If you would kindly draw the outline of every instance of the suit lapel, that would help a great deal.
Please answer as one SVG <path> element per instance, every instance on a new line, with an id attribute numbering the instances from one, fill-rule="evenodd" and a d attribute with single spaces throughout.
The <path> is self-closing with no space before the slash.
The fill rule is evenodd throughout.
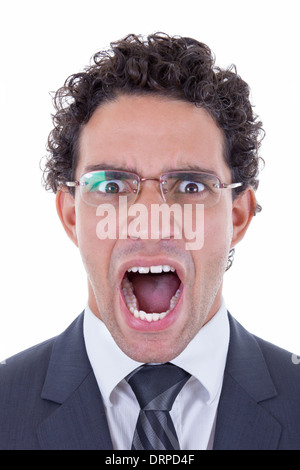
<path id="1" fill-rule="evenodd" d="M 218 409 L 214 445 L 214 449 L 250 450 L 269 449 L 276 449 L 281 432 L 281 426 L 264 407 L 263 402 L 276 396 L 276 391 L 263 356 L 255 338 L 251 335 L 229 315 L 230 325 L 230 343 L 224 377 L 223 386 Z"/>
<path id="2" fill-rule="evenodd" d="M 112 445 L 104 409 L 101 395 L 87 356 L 83 336 L 83 315 L 80 315 L 66 331 L 55 340 L 43 389 L 41 395 L 43 399 L 57 403 L 58 405 L 54 412 L 49 415 L 47 419 L 42 422 L 37 431 L 38 438 L 42 449 L 68 449 L 72 450 L 105 449 L 112 449 Z"/>
<path id="3" fill-rule="evenodd" d="M 42 399 L 57 404 L 55 410 L 40 425 L 37 431 L 38 438 L 42 449 L 68 449 L 72 450 L 87 449 L 113 449 L 101 395 L 87 356 L 83 336 L 83 315 L 80 315 L 66 331 L 55 340 L 42 393 Z M 219 403 L 214 442 L 214 449 L 252 449 L 277 449 L 281 430 L 281 426 L 263 406 L 265 401 L 276 396 L 276 392 L 265 362 L 255 338 L 251 335 L 229 315 L 230 325 L 230 341 L 222 391 Z"/>

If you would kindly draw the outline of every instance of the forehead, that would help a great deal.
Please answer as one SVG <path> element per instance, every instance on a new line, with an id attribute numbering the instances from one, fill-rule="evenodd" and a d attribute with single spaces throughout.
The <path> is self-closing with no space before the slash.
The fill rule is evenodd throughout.
<path id="1" fill-rule="evenodd" d="M 82 130 L 79 142 L 79 160 L 77 168 L 77 176 L 82 175 L 86 169 L 98 165 L 134 171 L 144 176 L 156 176 L 165 171 L 176 169 L 200 168 L 221 173 L 229 171 L 224 160 L 224 143 L 223 134 L 207 111 L 187 102 L 152 96 L 128 96 L 124 95 L 113 101 L 100 106 L 94 113 Z"/>

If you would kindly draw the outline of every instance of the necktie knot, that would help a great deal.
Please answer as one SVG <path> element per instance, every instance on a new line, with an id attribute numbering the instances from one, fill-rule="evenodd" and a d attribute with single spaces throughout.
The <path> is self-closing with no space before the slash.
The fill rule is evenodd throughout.
<path id="1" fill-rule="evenodd" d="M 142 410 L 165 410 L 170 411 L 177 396 L 180 391 L 190 377 L 190 374 L 178 367 L 170 363 L 164 363 L 166 364 L 154 365 L 147 364 L 138 368 L 129 375 L 126 379 L 135 394 L 140 406 Z"/>
<path id="2" fill-rule="evenodd" d="M 138 368 L 125 378 L 135 394 L 141 408 L 137 422 L 133 438 L 132 445 L 132 450 L 178 450 L 180 447 L 176 431 L 173 422 L 169 413 L 178 394 L 191 375 L 182 369 L 170 363 L 164 363 L 166 364 L 154 365 L 147 364 Z"/>

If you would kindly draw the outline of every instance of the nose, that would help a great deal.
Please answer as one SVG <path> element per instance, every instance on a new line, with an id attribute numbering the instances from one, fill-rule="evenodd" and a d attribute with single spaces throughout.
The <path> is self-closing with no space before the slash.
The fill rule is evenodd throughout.
<path id="1" fill-rule="evenodd" d="M 177 228 L 178 222 L 174 220 L 174 213 L 170 209 L 164 198 L 162 193 L 159 179 L 155 178 L 142 178 L 140 190 L 134 203 L 130 208 L 128 213 L 132 221 L 136 217 L 137 213 L 140 220 L 138 236 L 133 236 L 129 234 L 130 238 L 138 238 L 148 240 L 158 240 L 174 238 L 174 232 Z"/>
<path id="2" fill-rule="evenodd" d="M 140 187 L 139 192 L 135 201 L 141 203 L 141 198 L 143 203 L 153 203 L 153 200 L 156 199 L 156 204 L 159 197 L 160 204 L 161 203 L 165 202 L 165 200 L 161 190 L 160 181 L 158 178 L 140 178 Z M 152 183 L 147 183 L 149 181 Z"/>

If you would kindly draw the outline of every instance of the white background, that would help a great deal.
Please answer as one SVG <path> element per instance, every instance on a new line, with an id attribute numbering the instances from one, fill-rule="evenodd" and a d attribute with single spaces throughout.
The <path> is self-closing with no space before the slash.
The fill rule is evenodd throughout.
<path id="1" fill-rule="evenodd" d="M 1 233 L 0 359 L 59 333 L 83 310 L 87 297 L 85 276 L 78 251 L 65 235 L 55 211 L 54 195 L 43 191 L 39 161 L 45 154 L 47 136 L 52 127 L 50 115 L 53 110 L 49 92 L 56 90 L 70 74 L 80 71 L 96 51 L 108 47 L 110 42 L 132 33 L 145 35 L 157 31 L 193 37 L 208 44 L 215 53 L 217 64 L 224 67 L 235 62 L 239 73 L 250 85 L 256 111 L 262 118 L 267 135 L 263 143 L 261 154 L 266 162 L 257 196 L 264 209 L 254 220 L 244 241 L 238 246 L 233 267 L 225 276 L 224 294 L 227 305 L 232 314 L 252 332 L 295 353 L 300 353 L 299 269 L 300 265 L 299 241 L 300 157 L 299 131 L 300 85 L 299 48 L 300 44 L 298 0 L 226 0 L 203 1 L 199 0 L 106 1 L 80 0 L 2 0 L 0 8 L 1 130 L 1 175 L 0 179 Z"/>

